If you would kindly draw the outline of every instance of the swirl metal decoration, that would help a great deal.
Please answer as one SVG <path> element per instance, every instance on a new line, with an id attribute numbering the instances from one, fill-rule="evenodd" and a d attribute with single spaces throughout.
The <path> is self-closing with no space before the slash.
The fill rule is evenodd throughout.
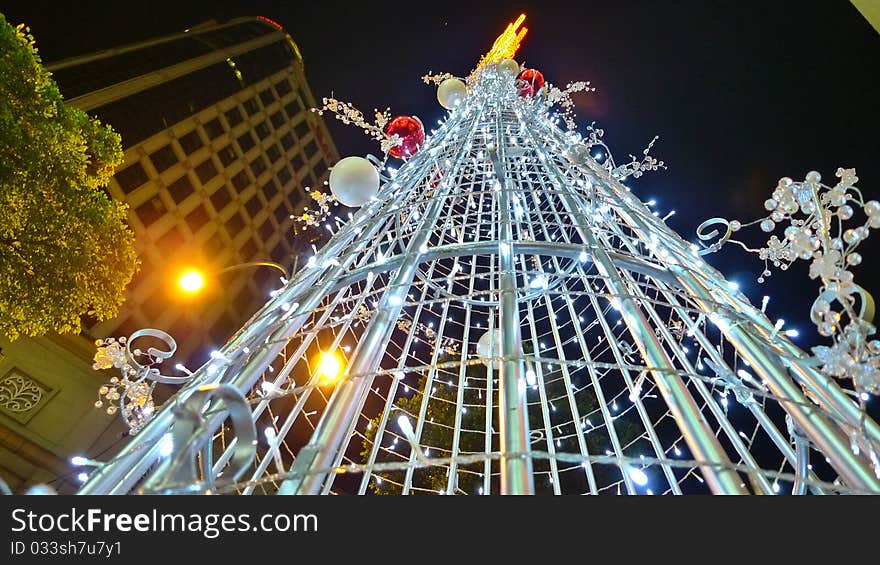
<path id="1" fill-rule="evenodd" d="M 167 456 L 147 480 L 141 489 L 143 494 L 198 493 L 210 493 L 220 484 L 237 481 L 247 470 L 255 457 L 257 442 L 256 427 L 252 420 L 250 407 L 241 393 L 234 386 L 213 384 L 202 386 L 178 405 L 174 406 L 175 422 L 171 435 L 171 447 Z M 213 459 L 212 441 L 217 430 L 222 429 L 227 418 L 231 421 L 235 439 L 222 480 L 218 480 L 218 474 L 208 465 Z M 200 461 L 202 466 L 202 472 L 198 471 Z"/>
<path id="2" fill-rule="evenodd" d="M 704 249 L 700 249 L 697 253 L 700 255 L 704 255 L 716 252 L 729 240 L 733 232 L 729 221 L 720 217 L 716 217 L 703 222 L 697 227 L 696 234 L 704 246 Z M 719 236 L 719 231 L 715 229 L 708 233 L 705 233 L 706 228 L 714 225 L 720 225 L 724 226 L 725 230 L 724 234 L 714 243 L 707 245 L 702 242 L 710 241 L 717 236 Z"/>
<path id="3" fill-rule="evenodd" d="M 106 409 L 108 415 L 119 413 L 132 434 L 136 433 L 151 419 L 156 409 L 153 394 L 156 383 L 180 385 L 191 379 L 190 375 L 177 377 L 162 375 L 156 365 L 172 357 L 177 348 L 176 341 L 167 333 L 161 330 L 145 328 L 134 332 L 129 337 L 111 338 L 96 341 L 97 350 L 94 359 L 93 369 L 98 370 L 112 368 L 120 369 L 120 377 L 113 377 L 98 389 L 99 399 L 94 405 L 99 408 L 104 406 L 105 400 L 111 403 Z M 149 347 L 145 352 L 138 348 L 132 349 L 132 345 L 138 338 L 154 338 L 163 343 L 167 349 Z"/>

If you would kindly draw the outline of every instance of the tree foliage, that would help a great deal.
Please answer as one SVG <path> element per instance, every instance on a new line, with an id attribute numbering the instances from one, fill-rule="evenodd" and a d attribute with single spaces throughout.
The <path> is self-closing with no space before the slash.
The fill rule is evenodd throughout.
<path id="1" fill-rule="evenodd" d="M 25 26 L 12 27 L 0 13 L 0 127 L 0 332 L 12 339 L 54 332 L 79 332 L 82 315 L 101 320 L 115 316 L 124 299 L 124 290 L 138 267 L 133 234 L 125 222 L 127 206 L 110 198 L 104 188 L 123 158 L 120 135 L 79 109 L 66 105 L 57 86 L 42 64 L 32 37 Z"/>

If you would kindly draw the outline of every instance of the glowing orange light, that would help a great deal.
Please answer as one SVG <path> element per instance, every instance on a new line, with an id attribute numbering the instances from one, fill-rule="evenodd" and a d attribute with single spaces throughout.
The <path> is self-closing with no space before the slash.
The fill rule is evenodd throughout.
<path id="1" fill-rule="evenodd" d="M 179 287 L 185 292 L 190 294 L 194 294 L 200 291 L 204 286 L 205 283 L 203 274 L 196 270 L 187 270 L 178 280 Z"/>
<path id="2" fill-rule="evenodd" d="M 338 354 L 329 352 L 323 352 L 320 356 L 317 365 L 316 374 L 321 380 L 321 384 L 331 384 L 336 382 L 343 373 L 344 361 Z"/>
<path id="3" fill-rule="evenodd" d="M 525 14 L 521 14 L 513 23 L 509 24 L 505 30 L 495 41 L 489 52 L 482 57 L 477 67 L 478 68 L 499 62 L 504 59 L 513 58 L 529 28 L 518 29 L 527 16 Z"/>

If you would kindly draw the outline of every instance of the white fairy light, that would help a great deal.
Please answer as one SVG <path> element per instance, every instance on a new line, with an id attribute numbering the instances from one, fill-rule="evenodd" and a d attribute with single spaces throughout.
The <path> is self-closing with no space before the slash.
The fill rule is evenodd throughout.
<path id="1" fill-rule="evenodd" d="M 171 433 L 167 433 L 163 435 L 159 443 L 159 455 L 162 457 L 166 457 L 170 456 L 174 449 L 174 444 L 173 437 Z"/>
<path id="2" fill-rule="evenodd" d="M 648 476 L 641 469 L 634 467 L 630 467 L 628 470 L 628 474 L 633 482 L 640 486 L 645 486 L 648 484 L 649 480 Z"/>

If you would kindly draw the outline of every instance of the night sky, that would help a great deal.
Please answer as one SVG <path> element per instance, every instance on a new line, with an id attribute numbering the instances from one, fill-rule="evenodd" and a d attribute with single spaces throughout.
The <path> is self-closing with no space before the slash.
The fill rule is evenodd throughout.
<path id="1" fill-rule="evenodd" d="M 333 94 L 369 113 L 389 106 L 394 114 L 414 114 L 430 125 L 443 115 L 433 89 L 419 79 L 429 70 L 465 76 L 508 23 L 524 11 L 529 32 L 517 59 L 542 71 L 547 80 L 559 85 L 589 79 L 598 92 L 575 96 L 579 124 L 597 121 L 618 161 L 626 162 L 628 153 L 638 154 L 656 133 L 661 135 L 653 153 L 670 167 L 629 183 L 643 200 L 656 199 L 661 213 L 678 210 L 668 223 L 690 241 L 699 222 L 714 216 L 749 220 L 764 215 L 762 204 L 782 175 L 801 180 L 806 172 L 816 168 L 830 182 L 838 166 L 856 167 L 865 197 L 880 199 L 880 163 L 876 133 L 880 126 L 880 37 L 849 2 L 795 2 L 695 1 L 670 3 L 625 1 L 535 2 L 361 2 L 349 7 L 337 2 L 164 2 L 123 3 L 11 1 L 1 9 L 11 23 L 27 22 L 46 62 L 184 29 L 211 18 L 264 15 L 282 24 L 303 52 L 307 76 L 316 99 Z M 758 305 L 764 293 L 773 296 L 767 313 L 801 329 L 800 346 L 822 343 L 807 317 L 819 285 L 806 277 L 806 262 L 786 272 L 776 272 L 763 286 L 754 282 L 764 264 L 735 246 L 708 258 Z M 856 281 L 880 297 L 880 235 L 875 231 L 861 249 L 865 262 L 855 270 Z M 330 126 L 341 155 L 379 153 L 378 144 L 330 119 Z M 761 245 L 766 237 L 755 225 L 750 243 Z"/>

